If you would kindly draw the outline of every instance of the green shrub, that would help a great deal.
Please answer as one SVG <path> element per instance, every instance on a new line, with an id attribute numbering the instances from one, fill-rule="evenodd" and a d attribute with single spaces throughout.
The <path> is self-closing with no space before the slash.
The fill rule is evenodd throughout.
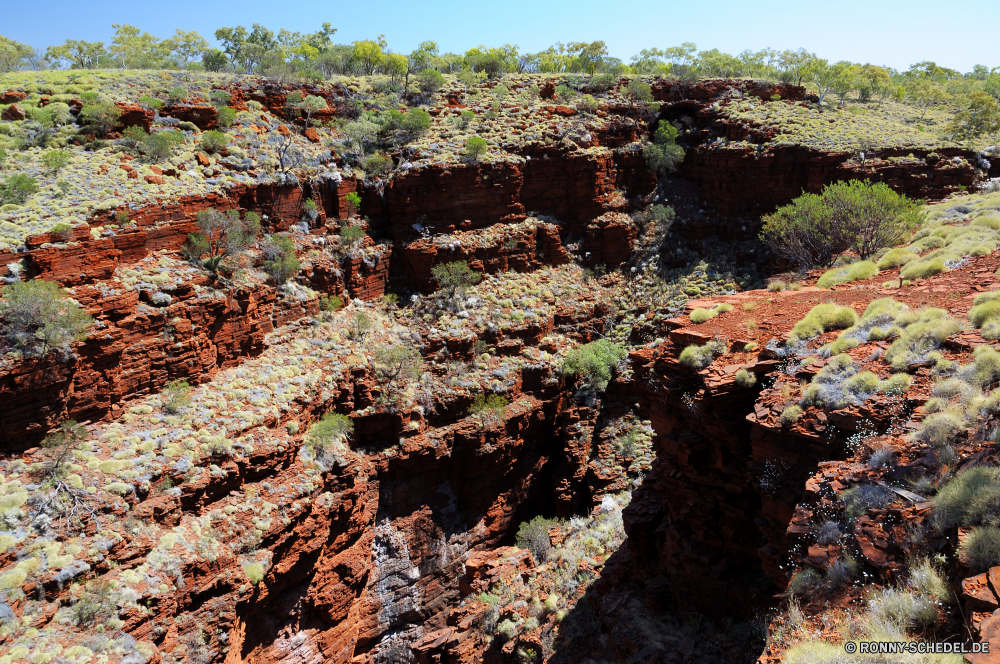
<path id="1" fill-rule="evenodd" d="M 346 448 L 344 441 L 352 436 L 354 429 L 353 422 L 350 417 L 337 413 L 327 413 L 317 422 L 310 426 L 303 439 L 304 446 L 311 454 L 312 458 L 321 468 L 328 470 L 335 464 L 342 466 L 347 465 L 342 455 Z"/>
<path id="2" fill-rule="evenodd" d="M 968 316 L 970 321 L 977 328 L 981 328 L 981 333 L 984 338 L 989 339 L 995 339 L 1000 337 L 1000 300 L 991 299 L 974 306 L 969 311 Z"/>
<path id="3" fill-rule="evenodd" d="M 299 272 L 301 264 L 296 256 L 294 244 L 291 238 L 284 236 L 271 236 L 265 241 L 262 249 L 263 265 L 264 271 L 280 285 L 295 277 Z"/>
<path id="4" fill-rule="evenodd" d="M 9 204 L 22 205 L 33 195 L 39 191 L 39 187 L 37 183 L 36 179 L 24 173 L 15 173 L 0 181 L 0 206 Z"/>
<path id="5" fill-rule="evenodd" d="M 467 158 L 472 161 L 479 161 L 488 149 L 488 144 L 486 140 L 478 136 L 471 136 L 466 142 L 464 153 Z"/>
<path id="6" fill-rule="evenodd" d="M 678 164 L 684 160 L 685 154 L 684 149 L 675 142 L 678 136 L 678 129 L 662 119 L 653 135 L 653 140 L 643 148 L 643 155 L 648 167 L 660 176 L 663 177 L 676 170 Z"/>
<path id="7" fill-rule="evenodd" d="M 521 523 L 518 529 L 516 537 L 516 543 L 519 548 L 530 551 L 537 564 L 545 562 L 551 549 L 551 541 L 548 534 L 549 528 L 557 523 L 553 520 L 549 520 L 541 516 L 537 516 L 531 520 Z"/>
<path id="8" fill-rule="evenodd" d="M 839 268 L 835 268 L 824 273 L 817 282 L 817 286 L 821 288 L 830 288 L 836 285 L 849 282 L 868 279 L 874 276 L 878 273 L 878 269 L 874 263 L 870 261 L 860 261 Z"/>
<path id="9" fill-rule="evenodd" d="M 64 150 L 49 150 L 43 154 L 42 159 L 43 164 L 50 173 L 55 173 L 67 165 L 69 161 L 69 154 Z"/>
<path id="10" fill-rule="evenodd" d="M 585 379 L 584 389 L 593 392 L 603 392 L 611 378 L 611 369 L 628 355 L 625 349 L 605 339 L 601 339 L 572 349 L 566 353 L 562 370 L 564 374 Z"/>
<path id="11" fill-rule="evenodd" d="M 905 248 L 895 248 L 890 250 L 880 258 L 877 264 L 878 270 L 886 270 L 901 266 L 919 258 L 915 253 Z"/>
<path id="12" fill-rule="evenodd" d="M 431 271 L 432 277 L 437 280 L 439 291 L 446 300 L 450 300 L 458 293 L 463 293 L 481 281 L 482 277 L 479 273 L 472 270 L 465 260 L 435 265 Z"/>
<path id="13" fill-rule="evenodd" d="M 445 82 L 444 76 L 438 71 L 432 68 L 426 68 L 416 76 L 417 85 L 424 95 L 432 94 L 441 88 Z"/>
<path id="14" fill-rule="evenodd" d="M 231 127 L 235 120 L 237 115 L 235 109 L 225 106 L 218 109 L 217 114 L 217 122 L 219 127 L 226 128 Z"/>
<path id="15" fill-rule="evenodd" d="M 328 296 L 324 294 L 319 297 L 319 306 L 321 311 L 333 313 L 339 310 L 343 307 L 343 299 L 337 296 Z"/>
<path id="16" fill-rule="evenodd" d="M 906 264 L 900 271 L 901 278 L 906 279 L 917 279 L 924 278 L 947 271 L 948 269 L 940 258 L 933 258 L 925 260 L 915 261 Z"/>
<path id="17" fill-rule="evenodd" d="M 201 139 L 201 146 L 208 152 L 215 152 L 220 151 L 228 145 L 229 139 L 227 135 L 223 132 L 215 130 L 211 130 L 203 133 Z"/>
<path id="18" fill-rule="evenodd" d="M 184 380 L 176 380 L 167 384 L 164 390 L 162 400 L 164 410 L 168 413 L 174 414 L 191 405 L 191 388 L 188 382 Z"/>
<path id="19" fill-rule="evenodd" d="M 734 383 L 739 387 L 747 389 L 753 387 L 757 382 L 756 377 L 753 373 L 748 371 L 745 369 L 741 369 L 736 372 Z"/>
<path id="20" fill-rule="evenodd" d="M 828 265 L 832 256 L 851 248 L 863 259 L 867 259 L 881 249 L 901 243 L 918 224 L 922 213 L 918 203 L 896 193 L 884 183 L 849 181 L 828 185 L 821 194 L 804 194 L 786 206 L 765 217 L 761 237 L 776 253 L 793 261 L 801 267 L 816 265 Z"/>
<path id="21" fill-rule="evenodd" d="M 0 317 L 5 341 L 27 355 L 40 356 L 57 349 L 66 354 L 71 343 L 85 339 L 93 320 L 79 304 L 70 299 L 66 291 L 53 281 L 32 280 L 27 282 L 17 282 L 3 287 L 0 291 Z"/>
<path id="22" fill-rule="evenodd" d="M 801 418 L 803 411 L 801 407 L 795 404 L 788 406 L 781 412 L 780 419 L 782 425 L 789 425 L 797 421 Z"/>
<path id="23" fill-rule="evenodd" d="M 159 162 L 165 160 L 171 156 L 174 147 L 185 142 L 185 137 L 182 132 L 175 130 L 165 130 L 149 134 L 143 138 L 140 148 L 141 152 L 154 162 Z"/>
<path id="24" fill-rule="evenodd" d="M 121 111 L 113 102 L 108 100 L 89 102 L 85 99 L 79 115 L 80 122 L 96 134 L 103 137 L 114 128 L 121 116 Z"/>
<path id="25" fill-rule="evenodd" d="M 477 394 L 469 408 L 470 415 L 479 417 L 483 419 L 485 423 L 492 425 L 501 421 L 509 403 L 507 399 L 502 396 L 495 394 L 486 395 L 482 394 Z"/>
<path id="26" fill-rule="evenodd" d="M 993 526 L 982 526 L 971 531 L 962 546 L 962 551 L 968 559 L 973 573 L 980 573 L 1000 564 L 1000 528 Z"/>
<path id="27" fill-rule="evenodd" d="M 366 236 L 366 233 L 362 227 L 355 225 L 348 225 L 340 229 L 340 238 L 347 246 L 352 247 L 359 245 Z"/>
<path id="28" fill-rule="evenodd" d="M 713 340 L 701 346 L 695 345 L 691 345 L 686 347 L 679 356 L 679 360 L 682 365 L 698 370 L 703 369 L 711 364 L 717 356 L 724 354 L 726 350 L 725 344 L 719 341 Z"/>
<path id="29" fill-rule="evenodd" d="M 50 229 L 49 233 L 53 240 L 61 242 L 69 241 L 72 237 L 72 226 L 65 222 L 59 222 Z"/>

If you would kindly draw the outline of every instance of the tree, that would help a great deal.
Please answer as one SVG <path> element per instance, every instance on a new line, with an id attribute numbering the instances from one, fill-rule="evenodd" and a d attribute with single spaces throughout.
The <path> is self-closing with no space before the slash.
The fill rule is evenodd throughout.
<path id="1" fill-rule="evenodd" d="M 477 417 L 481 420 L 484 426 L 491 427 L 499 423 L 502 419 L 508 405 L 508 400 L 500 395 L 494 394 L 487 395 L 481 394 L 477 394 L 469 408 L 469 412 L 472 416 Z"/>
<path id="2" fill-rule="evenodd" d="M 480 274 L 470 269 L 467 262 L 463 261 L 454 262 L 435 265 L 431 271 L 433 278 L 438 281 L 438 288 L 446 300 L 451 300 L 457 294 L 463 293 L 473 286 L 479 283 L 482 277 Z"/>
<path id="3" fill-rule="evenodd" d="M 858 89 L 860 101 L 865 102 L 869 101 L 873 98 L 877 98 L 880 102 L 894 90 L 893 82 L 887 70 L 881 67 L 866 63 L 857 70 Z"/>
<path id="4" fill-rule="evenodd" d="M 65 289 L 53 282 L 35 279 L 27 282 L 18 282 L 5 286 L 0 291 L 0 319 L 3 323 L 4 338 L 12 346 L 31 356 L 42 356 L 55 349 L 67 354 L 71 343 L 84 339 L 93 320 L 80 305 L 69 297 Z"/>
<path id="5" fill-rule="evenodd" d="M 894 246 L 906 240 L 921 219 L 921 209 L 918 203 L 895 192 L 883 183 L 872 183 L 866 180 L 834 183 L 826 187 L 821 195 L 805 194 L 788 205 L 765 217 L 761 236 L 778 254 L 791 260 L 803 268 L 819 264 L 829 264 L 833 256 L 848 249 L 853 249 L 862 259 L 866 259 L 882 248 Z"/>
<path id="6" fill-rule="evenodd" d="M 193 260 L 199 260 L 203 266 L 213 272 L 217 271 L 220 264 L 225 258 L 238 255 L 250 247 L 255 241 L 260 232 L 260 218 L 255 212 L 248 212 L 242 220 L 237 210 L 228 210 L 224 213 L 214 209 L 200 211 L 196 218 L 201 234 L 189 234 L 186 251 Z M 206 260 L 200 261 L 201 256 L 206 253 L 210 254 Z"/>
<path id="7" fill-rule="evenodd" d="M 650 85 L 644 82 L 639 78 L 633 78 L 629 83 L 625 91 L 633 101 L 633 103 L 643 105 L 647 104 L 653 100 L 653 98 Z"/>
<path id="8" fill-rule="evenodd" d="M 311 118 L 314 113 L 327 108 L 327 103 L 324 98 L 314 95 L 309 95 L 300 103 L 299 108 L 306 112 L 306 118 L 305 127 L 308 128 L 311 122 Z"/>
<path id="9" fill-rule="evenodd" d="M 418 350 L 412 346 L 397 344 L 380 346 L 374 351 L 373 362 L 374 372 L 376 379 L 385 390 L 382 396 L 382 400 L 392 399 L 409 383 L 419 379 L 422 373 L 422 359 Z"/>
<path id="10" fill-rule="evenodd" d="M 353 435 L 354 429 L 353 421 L 348 416 L 337 413 L 328 413 L 310 427 L 303 440 L 304 446 L 309 452 L 314 462 L 326 471 L 336 465 L 346 465 L 343 455 L 348 450 L 344 442 Z"/>
<path id="11" fill-rule="evenodd" d="M 89 42 L 77 40 L 66 40 L 61 46 L 51 46 L 46 50 L 44 58 L 50 65 L 55 67 L 64 66 L 67 61 L 70 67 L 76 69 L 91 69 L 98 68 L 101 64 L 102 59 L 106 59 L 108 55 L 103 42 Z"/>
<path id="12" fill-rule="evenodd" d="M 34 49 L 29 45 L 21 43 L 0 35 L 0 73 L 8 72 L 13 70 L 20 69 L 28 65 L 28 61 L 34 54 Z"/>
<path id="13" fill-rule="evenodd" d="M 539 515 L 532 520 L 521 523 L 516 534 L 516 543 L 518 547 L 531 552 L 536 564 L 544 563 L 552 547 L 548 531 L 551 526 L 555 524 L 554 520 L 547 519 Z"/>
<path id="14" fill-rule="evenodd" d="M 367 75 L 372 75 L 382 63 L 385 55 L 382 50 L 382 45 L 378 42 L 371 40 L 353 41 L 353 46 L 352 57 L 357 62 L 362 74 Z"/>
<path id="15" fill-rule="evenodd" d="M 127 24 L 112 24 L 115 34 L 111 44 L 110 55 L 118 60 L 122 69 L 135 68 L 151 68 L 160 64 L 161 59 L 169 53 L 170 44 L 160 40 L 154 36 L 140 31 L 137 27 Z"/>
<path id="16" fill-rule="evenodd" d="M 911 83 L 906 89 L 906 95 L 913 101 L 915 105 L 922 109 L 920 120 L 924 118 L 928 109 L 932 106 L 943 104 L 949 100 L 950 96 L 940 84 L 926 78 L 920 78 Z"/>
<path id="17" fill-rule="evenodd" d="M 238 26 L 234 28 L 224 27 L 216 30 L 215 37 L 223 46 L 234 68 L 250 73 L 254 72 L 268 53 L 277 49 L 279 45 L 272 31 L 259 24 L 252 24 L 252 31 L 248 32 L 244 26 Z"/>
<path id="18" fill-rule="evenodd" d="M 969 94 L 966 102 L 961 110 L 956 113 L 946 129 L 952 132 L 952 141 L 960 137 L 964 140 L 968 140 L 1000 131 L 1000 106 L 995 98 L 983 91 L 975 91 Z"/>
<path id="19" fill-rule="evenodd" d="M 661 120 L 651 142 L 644 147 L 643 154 L 649 168 L 662 177 L 676 170 L 678 164 L 683 161 L 685 154 L 683 148 L 675 143 L 679 131 L 665 120 Z"/>
<path id="20" fill-rule="evenodd" d="M 396 53 L 385 53 L 380 68 L 382 74 L 389 76 L 392 81 L 396 81 L 404 77 L 408 77 L 409 71 L 409 63 L 405 55 Z"/>
<path id="21" fill-rule="evenodd" d="M 605 41 L 595 41 L 590 43 L 584 42 L 572 42 L 566 45 L 567 51 L 572 54 L 574 59 L 573 68 L 591 75 L 593 75 L 598 67 L 604 62 L 608 55 L 607 47 Z"/>
<path id="22" fill-rule="evenodd" d="M 189 31 L 177 29 L 174 36 L 165 42 L 182 67 L 186 67 L 203 56 L 210 48 L 208 41 L 196 31 Z"/>
<path id="23" fill-rule="evenodd" d="M 430 68 L 436 70 L 435 66 L 440 58 L 438 44 L 434 41 L 428 40 L 420 43 L 416 49 L 409 55 L 409 60 L 411 71 L 418 72 L 422 72 Z"/>

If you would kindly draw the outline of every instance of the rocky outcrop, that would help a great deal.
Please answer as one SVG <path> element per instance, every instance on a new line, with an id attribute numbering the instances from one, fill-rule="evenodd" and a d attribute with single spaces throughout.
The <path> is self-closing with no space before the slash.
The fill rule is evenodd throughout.
<path id="1" fill-rule="evenodd" d="M 173 105 L 165 106 L 160 110 L 160 114 L 169 117 L 182 121 L 190 122 L 203 131 L 214 129 L 218 128 L 218 113 L 216 107 L 206 104 L 200 105 Z"/>

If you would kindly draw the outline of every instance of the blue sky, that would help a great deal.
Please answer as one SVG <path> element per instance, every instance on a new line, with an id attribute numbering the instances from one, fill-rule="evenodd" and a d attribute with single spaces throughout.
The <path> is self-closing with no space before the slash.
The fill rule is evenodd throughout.
<path id="1" fill-rule="evenodd" d="M 384 34 L 392 50 L 407 53 L 424 39 L 435 39 L 443 51 L 461 52 L 479 44 L 515 43 L 524 51 L 539 51 L 556 42 L 605 40 L 612 54 L 626 61 L 644 47 L 666 47 L 693 40 L 700 49 L 716 48 L 734 54 L 746 48 L 804 48 L 832 60 L 847 59 L 902 68 L 924 59 L 966 72 L 978 63 L 1000 67 L 1000 0 L 845 0 L 822 2 L 811 0 L 718 0 L 714 2 L 680 1 L 510 0 L 489 3 L 472 0 L 441 0 L 429 2 L 390 0 L 342 2 L 289 0 L 182 0 L 164 1 L 107 0 L 94 6 L 61 0 L 40 3 L 8 1 L 0 19 L 0 34 L 42 48 L 69 38 L 110 41 L 113 23 L 130 23 L 161 38 L 172 35 L 175 28 L 199 30 L 209 40 L 217 27 L 259 22 L 276 31 L 280 28 L 309 32 L 327 20 L 339 29 L 335 40 L 343 43 Z"/>

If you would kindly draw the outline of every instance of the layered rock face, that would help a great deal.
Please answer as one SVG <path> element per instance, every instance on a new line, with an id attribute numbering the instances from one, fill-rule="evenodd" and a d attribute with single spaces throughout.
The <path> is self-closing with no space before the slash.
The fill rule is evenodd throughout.
<path id="1" fill-rule="evenodd" d="M 633 349 L 599 400 L 561 372 L 555 362 L 569 347 L 610 336 L 616 316 L 608 296 L 622 281 L 597 282 L 570 263 L 614 267 L 630 261 L 637 228 L 624 213 L 656 189 L 640 150 L 628 149 L 647 127 L 626 122 L 585 141 L 585 151 L 534 150 L 507 162 L 402 170 L 381 188 L 345 177 L 294 185 L 240 185 L 227 192 L 132 210 L 129 227 L 101 233 L 102 215 L 62 243 L 48 233 L 28 238 L 23 252 L 0 254 L 0 265 L 22 260 L 27 275 L 64 284 L 97 321 L 93 332 L 68 360 L 6 358 L 0 368 L 0 448 L 8 455 L 1 478 L 5 505 L 35 509 L 20 481 L 51 462 L 48 450 L 31 449 L 61 420 L 78 419 L 92 438 L 61 491 L 91 508 L 65 554 L 47 550 L 45 560 L 71 558 L 65 567 L 47 563 L 3 579 L 21 594 L 5 607 L 53 640 L 38 646 L 43 655 L 70 646 L 82 622 L 64 612 L 101 588 L 69 583 L 113 579 L 119 628 L 143 647 L 122 640 L 122 660 L 136 652 L 154 664 L 191 660 L 256 664 L 521 661 L 555 630 L 556 615 L 499 648 L 471 607 L 485 594 L 541 568 L 525 551 L 509 547 L 519 524 L 539 513 L 567 518 L 590 514 L 632 484 L 613 448 L 608 424 L 632 417 L 650 428 L 655 457 L 624 513 L 625 544 L 617 551 L 600 551 L 583 563 L 601 578 L 577 610 L 592 612 L 609 639 L 592 653 L 624 662 L 683 660 L 693 652 L 690 637 L 668 653 L 638 631 L 617 629 L 618 617 L 643 607 L 690 615 L 749 617 L 773 605 L 810 532 L 809 514 L 846 474 L 827 477 L 824 464 L 845 456 L 843 441 L 867 420 L 884 423 L 869 406 L 790 428 L 779 421 L 791 398 L 771 386 L 786 375 L 809 380 L 816 374 L 747 344 L 783 336 L 809 306 L 831 297 L 860 308 L 876 291 L 733 295 L 702 303 L 761 307 L 758 336 L 725 325 L 707 332 L 684 318 L 666 321 L 662 339 Z M 973 180 L 972 166 L 881 164 L 871 168 L 847 165 L 847 156 L 783 147 L 764 155 L 717 150 L 693 144 L 680 174 L 697 183 L 713 207 L 727 214 L 758 213 L 837 179 L 871 176 L 913 196 L 937 197 Z M 199 210 L 258 211 L 268 231 L 289 231 L 303 268 L 292 285 L 218 279 L 184 262 L 179 254 Z M 440 316 L 448 304 L 434 301 L 407 318 L 378 301 L 387 293 L 426 294 L 438 290 L 432 267 L 459 260 L 481 275 L 510 273 L 506 291 L 481 295 L 474 314 Z M 653 87 L 664 121 L 681 112 L 696 114 L 701 131 L 742 139 L 741 128 L 712 124 L 710 105 L 732 88 L 732 81 Z M 319 469 L 306 431 L 327 413 L 350 414 L 354 428 L 336 460 Z M 394 348 L 420 348 L 424 369 L 391 401 L 392 371 L 370 357 L 374 340 Z M 159 395 L 178 379 L 200 386 L 191 422 L 177 416 Z M 360 191 L 368 236 L 357 248 L 339 245 L 342 226 L 355 223 L 345 197 Z M 679 359 L 685 347 L 721 340 L 726 357 L 698 371 Z M 500 415 L 469 412 L 483 384 L 510 400 Z M 213 107 L 180 106 L 163 112 L 208 129 L 216 122 Z M 748 96 L 802 101 L 805 91 L 795 86 L 750 86 Z M 371 331 L 346 312 L 320 311 L 321 296 L 334 297 L 377 320 Z M 34 550 L 25 533 L 0 553 L 0 563 L 12 568 Z M 285 89 L 245 96 L 285 114 Z M 577 651 L 558 641 L 550 662 L 570 661 Z M 879 539 L 876 515 L 862 525 L 866 543 Z M 530 594 L 504 609 L 511 618 L 534 598 Z M 127 109 L 130 122 L 148 125 L 148 113 Z M 495 311 L 516 308 L 519 318 L 500 320 Z M 553 105 L 551 114 L 565 117 L 576 109 Z M 306 197 L 318 203 L 314 216 L 303 212 Z M 752 386 L 735 380 L 740 371 L 755 377 Z M 239 89 L 232 106 L 245 108 Z"/>

